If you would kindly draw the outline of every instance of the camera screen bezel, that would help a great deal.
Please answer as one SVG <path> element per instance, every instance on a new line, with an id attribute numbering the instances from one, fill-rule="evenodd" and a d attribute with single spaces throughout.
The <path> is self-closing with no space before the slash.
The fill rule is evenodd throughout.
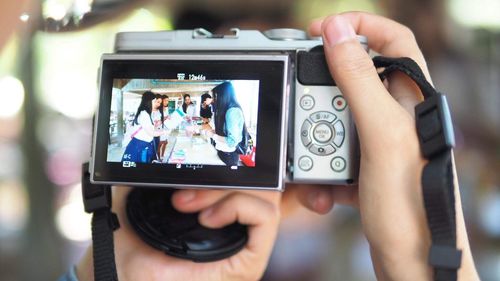
<path id="1" fill-rule="evenodd" d="M 99 184 L 119 184 L 137 186 L 176 187 L 233 188 L 267 189 L 282 190 L 284 171 L 286 135 L 286 109 L 288 85 L 288 70 L 289 56 L 281 54 L 257 55 L 241 54 L 112 54 L 103 56 L 101 63 L 99 90 L 99 106 L 96 114 L 91 165 L 91 182 Z M 121 162 L 107 162 L 107 155 L 113 79 L 175 79 L 177 73 L 197 73 L 205 75 L 207 80 L 259 80 L 259 108 L 257 138 L 256 167 L 239 167 L 235 170 L 225 166 L 208 166 L 177 169 L 175 165 L 139 164 L 134 168 L 123 168 Z M 277 134 L 268 134 L 273 131 Z"/>

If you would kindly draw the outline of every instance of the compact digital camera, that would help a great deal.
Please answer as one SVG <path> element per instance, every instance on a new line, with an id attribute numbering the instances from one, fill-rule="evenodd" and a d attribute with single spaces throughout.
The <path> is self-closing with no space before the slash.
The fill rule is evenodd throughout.
<path id="1" fill-rule="evenodd" d="M 203 29 L 156 32 L 128 32 L 116 34 L 115 53 L 103 55 L 99 72 L 99 106 L 95 118 L 92 157 L 90 168 L 91 182 L 98 184 L 120 184 L 136 186 L 261 189 L 282 190 L 285 182 L 324 184 L 348 184 L 356 181 L 359 167 L 359 156 L 356 132 L 346 101 L 332 79 L 325 60 L 321 38 L 308 38 L 304 31 L 292 29 L 276 29 L 263 32 L 252 30 L 231 29 L 231 35 L 215 35 Z M 368 50 L 366 37 L 358 36 L 360 43 Z M 228 165 L 227 156 L 236 161 Z M 151 93 L 156 96 L 151 101 Z"/>

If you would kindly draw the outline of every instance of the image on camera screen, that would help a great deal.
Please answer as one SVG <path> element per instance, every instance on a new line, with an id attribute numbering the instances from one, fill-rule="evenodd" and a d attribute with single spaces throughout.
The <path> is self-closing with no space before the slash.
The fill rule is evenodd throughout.
<path id="1" fill-rule="evenodd" d="M 121 162 L 123 167 L 135 167 L 137 163 L 157 165 L 175 165 L 179 167 L 186 165 L 194 165 L 229 166 L 234 169 L 240 166 L 255 167 L 255 157 L 257 145 L 257 131 L 259 87 L 259 80 L 202 80 L 198 77 L 191 77 L 190 80 L 158 79 L 113 79 L 113 84 L 109 128 L 109 137 L 107 153 L 107 162 Z"/>

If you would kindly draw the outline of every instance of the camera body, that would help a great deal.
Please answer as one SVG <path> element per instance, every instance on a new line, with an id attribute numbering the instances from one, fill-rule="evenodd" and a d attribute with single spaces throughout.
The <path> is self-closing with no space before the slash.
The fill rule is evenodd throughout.
<path id="1" fill-rule="evenodd" d="M 128 32 L 116 34 L 115 53 L 103 55 L 99 72 L 99 107 L 96 114 L 90 171 L 92 182 L 100 184 L 122 184 L 135 186 L 260 189 L 283 190 L 285 182 L 343 185 L 356 182 L 359 166 L 359 153 L 355 127 L 346 101 L 332 79 L 326 63 L 321 38 L 309 38 L 304 31 L 292 29 L 277 29 L 265 31 L 231 29 L 230 35 L 215 35 L 203 29 L 156 32 Z M 149 91 L 168 98 L 168 106 L 158 126 L 154 119 L 154 100 L 149 117 L 156 130 L 167 130 L 161 136 L 167 144 L 165 152 L 159 150 L 158 136 L 147 136 L 149 125 L 140 125 L 136 120 L 145 116 L 140 109 L 145 93 Z M 218 86 L 225 82 L 232 83 L 231 92 L 236 98 L 239 109 L 230 111 L 223 102 L 225 93 L 218 91 Z M 213 117 L 205 119 L 193 113 L 188 114 L 190 105 L 195 107 L 193 112 L 205 105 L 199 97 L 208 93 L 213 99 L 210 109 Z M 224 155 L 236 156 L 235 152 L 230 152 L 235 143 L 246 150 L 238 155 L 237 164 L 225 164 Z M 229 129 L 240 124 L 243 118 L 244 134 L 234 137 Z M 368 50 L 366 37 L 358 36 L 360 43 Z M 152 157 L 144 161 L 133 160 L 148 154 Z M 185 94 L 190 94 L 191 104 L 186 103 Z"/>

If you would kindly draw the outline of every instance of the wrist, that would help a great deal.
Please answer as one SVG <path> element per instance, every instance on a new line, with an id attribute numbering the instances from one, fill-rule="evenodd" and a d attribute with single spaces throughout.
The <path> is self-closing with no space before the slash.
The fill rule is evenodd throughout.
<path id="1" fill-rule="evenodd" d="M 94 275 L 93 264 L 92 251 L 91 246 L 90 246 L 80 261 L 76 266 L 76 272 L 75 272 L 78 279 L 78 281 L 94 281 Z"/>

